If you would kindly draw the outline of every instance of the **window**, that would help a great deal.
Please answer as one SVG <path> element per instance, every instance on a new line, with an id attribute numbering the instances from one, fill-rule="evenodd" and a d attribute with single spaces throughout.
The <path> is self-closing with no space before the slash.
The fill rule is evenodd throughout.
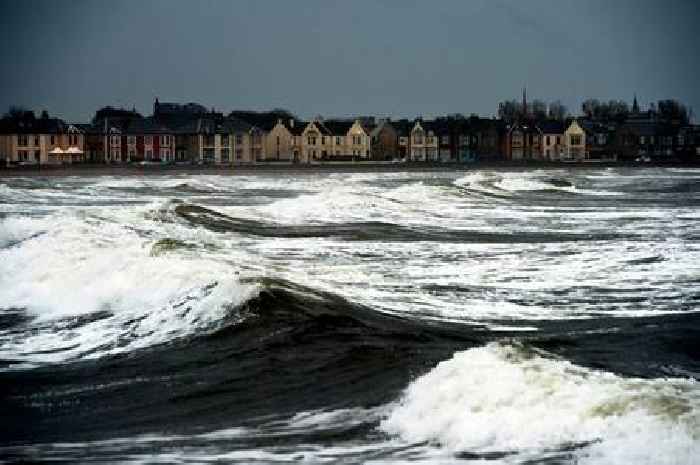
<path id="1" fill-rule="evenodd" d="M 556 144 L 561 144 L 561 136 L 556 136 Z"/>
<path id="2" fill-rule="evenodd" d="M 239 133 L 240 134 L 236 134 L 235 139 L 236 146 L 237 145 L 243 145 L 243 135 Z"/>
<path id="3" fill-rule="evenodd" d="M 342 144 L 341 139 L 341 137 L 340 136 L 336 136 L 336 145 L 340 145 Z"/>
<path id="4" fill-rule="evenodd" d="M 230 149 L 228 148 L 223 148 L 222 150 L 221 148 L 221 152 L 220 156 L 221 162 L 229 162 L 230 160 Z"/>
<path id="5" fill-rule="evenodd" d="M 683 135 L 678 135 L 678 145 L 683 145 L 685 144 L 685 140 Z"/>
<path id="6" fill-rule="evenodd" d="M 136 157 L 136 151 L 132 148 L 130 148 L 128 152 L 128 157 L 127 161 L 130 161 Z"/>
<path id="7" fill-rule="evenodd" d="M 640 145 L 644 145 L 646 142 L 645 136 L 640 136 L 639 141 Z"/>
<path id="8" fill-rule="evenodd" d="M 40 137 L 37 135 L 35 135 L 34 138 L 34 146 L 39 146 L 40 144 Z"/>
<path id="9" fill-rule="evenodd" d="M 169 146 L 170 144 L 170 137 L 169 135 L 165 135 L 160 137 L 160 145 L 163 146 Z"/>
<path id="10" fill-rule="evenodd" d="M 228 147 L 229 145 L 230 139 L 228 134 L 222 134 L 220 137 L 221 145 L 224 147 Z"/>
<path id="11" fill-rule="evenodd" d="M 212 148 L 204 148 L 202 154 L 203 152 L 203 162 L 207 164 L 214 163 L 215 159 L 215 150 Z"/>
<path id="12" fill-rule="evenodd" d="M 153 137 L 151 136 L 145 136 L 145 145 L 152 145 L 153 143 Z"/>
<path id="13" fill-rule="evenodd" d="M 422 134 L 416 134 L 413 139 L 414 139 L 414 144 L 423 144 L 423 138 Z"/>
<path id="14" fill-rule="evenodd" d="M 111 151 L 111 155 L 113 160 L 117 161 L 120 160 L 120 153 L 119 149 L 115 148 L 114 147 Z"/>
<path id="15" fill-rule="evenodd" d="M 110 137 L 110 142 L 112 146 L 119 146 L 120 144 L 120 137 L 114 135 Z"/>
<path id="16" fill-rule="evenodd" d="M 442 136 L 441 137 L 441 143 L 444 144 L 449 144 L 449 136 L 445 135 L 444 135 Z"/>
<path id="17" fill-rule="evenodd" d="M 548 134 L 546 137 L 546 145 L 550 145 L 550 137 Z M 549 154 L 549 151 L 548 152 Z"/>
<path id="18" fill-rule="evenodd" d="M 39 150 L 36 150 L 34 153 L 34 157 L 36 162 L 39 162 L 41 158 L 41 154 Z"/>
<path id="19" fill-rule="evenodd" d="M 308 144 L 311 145 L 316 145 L 316 137 L 314 136 L 308 136 Z"/>
<path id="20" fill-rule="evenodd" d="M 127 141 L 128 144 L 131 145 L 135 145 L 136 143 L 136 136 L 128 136 Z"/>
<path id="21" fill-rule="evenodd" d="M 203 139 L 203 145 L 209 147 L 215 146 L 215 136 L 213 135 L 205 135 Z"/>
<path id="22" fill-rule="evenodd" d="M 573 145 L 581 145 L 582 143 L 582 138 L 580 134 L 574 134 L 570 136 L 570 144 Z"/>
<path id="23" fill-rule="evenodd" d="M 243 151 L 241 148 L 237 148 L 235 151 L 235 156 L 237 160 L 241 160 L 243 157 Z"/>
<path id="24" fill-rule="evenodd" d="M 18 146 L 26 147 L 28 144 L 28 136 L 26 135 L 18 135 L 17 137 L 18 139 L 18 143 L 17 141 Z"/>
<path id="25" fill-rule="evenodd" d="M 152 160 L 153 156 L 153 153 L 151 149 L 147 149 L 145 153 L 145 159 L 148 160 Z"/>
<path id="26" fill-rule="evenodd" d="M 326 143 L 326 137 L 324 136 L 322 136 L 321 141 L 321 145 L 325 145 Z"/>
<path id="27" fill-rule="evenodd" d="M 55 137 L 56 136 L 52 135 L 50 137 L 50 143 L 51 145 L 55 145 Z"/>
<path id="28" fill-rule="evenodd" d="M 276 145 L 279 146 L 280 144 L 280 136 L 276 136 Z"/>
<path id="29" fill-rule="evenodd" d="M 258 145 L 262 143 L 262 135 L 258 132 L 254 132 L 252 135 L 252 144 L 254 145 Z"/>

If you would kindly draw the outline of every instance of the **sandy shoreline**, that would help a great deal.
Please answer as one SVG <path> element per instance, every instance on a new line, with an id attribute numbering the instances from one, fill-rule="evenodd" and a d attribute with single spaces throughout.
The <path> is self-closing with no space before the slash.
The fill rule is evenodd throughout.
<path id="1" fill-rule="evenodd" d="M 596 169 L 612 167 L 639 168 L 660 167 L 698 167 L 698 164 L 682 164 L 678 163 L 656 164 L 590 163 L 512 163 L 501 162 L 493 163 L 480 162 L 468 164 L 448 163 L 389 163 L 355 164 L 351 163 L 327 165 L 260 164 L 254 165 L 228 166 L 174 165 L 151 165 L 147 166 L 129 165 L 76 165 L 0 168 L 0 177 L 73 176 L 137 176 L 194 175 L 198 174 L 211 175 L 251 175 L 260 174 L 267 175 L 274 174 L 285 175 L 339 173 L 435 171 L 433 172 L 487 170 L 526 170 L 549 169 Z"/>

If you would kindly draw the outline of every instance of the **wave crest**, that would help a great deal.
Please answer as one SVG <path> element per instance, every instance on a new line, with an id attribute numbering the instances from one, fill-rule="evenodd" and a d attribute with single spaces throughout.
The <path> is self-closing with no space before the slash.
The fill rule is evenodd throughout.
<path id="1" fill-rule="evenodd" d="M 700 454 L 700 388 L 695 380 L 673 379 L 632 379 L 580 367 L 519 346 L 492 343 L 486 346 L 458 353 L 409 385 L 402 399 L 380 425 L 383 430 L 412 442 L 433 442 L 454 453 L 498 453 L 527 455 L 571 450 L 581 463 L 609 464 L 622 463 L 660 463 L 693 464 Z"/>

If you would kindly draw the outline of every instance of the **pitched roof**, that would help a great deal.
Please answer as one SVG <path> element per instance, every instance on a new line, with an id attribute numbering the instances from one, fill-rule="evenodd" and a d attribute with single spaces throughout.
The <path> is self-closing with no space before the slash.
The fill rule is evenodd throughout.
<path id="1" fill-rule="evenodd" d="M 302 122 L 287 112 L 274 110 L 272 111 L 263 112 L 249 111 L 232 111 L 229 116 L 245 122 L 251 125 L 262 129 L 267 132 L 273 129 L 280 120 L 289 129 L 291 125 L 289 124 L 290 119 L 295 121 L 295 127 Z"/>
<path id="2" fill-rule="evenodd" d="M 559 121 L 545 121 L 541 123 L 540 122 L 539 126 L 541 130 L 544 134 L 564 134 L 566 128 L 563 122 Z"/>
<path id="3" fill-rule="evenodd" d="M 57 118 L 2 118 L 0 125 L 0 131 L 5 134 L 57 134 L 67 132 L 69 125 L 62 120 Z"/>
<path id="4" fill-rule="evenodd" d="M 342 136 L 346 135 L 354 123 L 349 121 L 341 120 L 328 120 L 321 123 L 325 128 L 329 135 L 342 135 Z"/>

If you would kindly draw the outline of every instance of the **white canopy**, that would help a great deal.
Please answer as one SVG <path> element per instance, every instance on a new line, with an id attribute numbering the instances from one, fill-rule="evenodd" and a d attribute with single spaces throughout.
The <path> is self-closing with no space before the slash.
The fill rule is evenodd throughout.
<path id="1" fill-rule="evenodd" d="M 60 155 L 66 153 L 59 147 L 57 147 L 55 148 L 49 152 L 49 154 L 54 155 Z"/>
<path id="2" fill-rule="evenodd" d="M 65 153 L 72 154 L 83 154 L 84 152 L 77 147 L 69 147 Z"/>

